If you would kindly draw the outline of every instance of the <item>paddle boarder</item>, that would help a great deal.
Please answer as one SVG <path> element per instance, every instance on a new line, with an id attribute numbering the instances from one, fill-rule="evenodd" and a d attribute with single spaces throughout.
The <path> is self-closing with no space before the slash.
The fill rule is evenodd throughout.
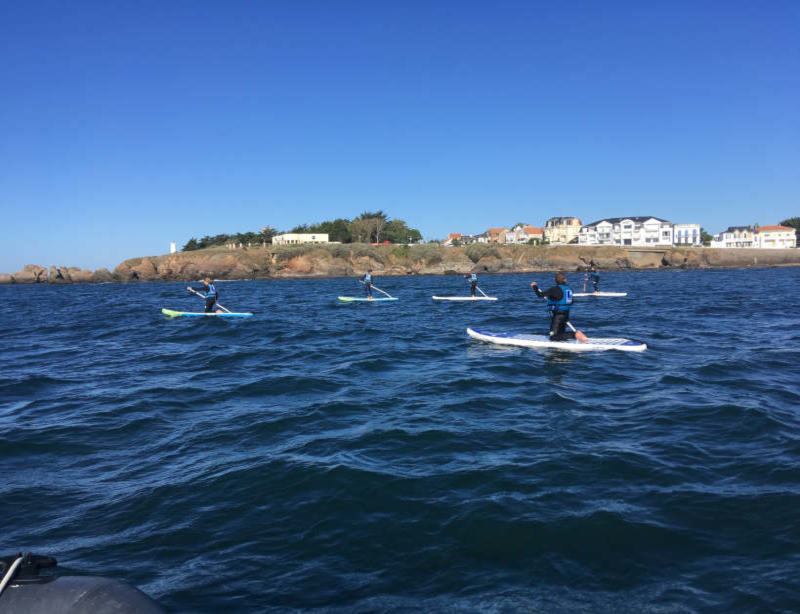
<path id="1" fill-rule="evenodd" d="M 595 294 L 599 292 L 599 286 L 600 276 L 594 264 L 592 264 L 588 274 L 593 286 Z"/>
<path id="2" fill-rule="evenodd" d="M 567 284 L 566 276 L 560 272 L 555 275 L 555 285 L 542 293 L 535 281 L 530 284 L 538 297 L 548 299 L 548 309 L 551 315 L 551 323 L 549 335 L 551 341 L 565 341 L 573 338 L 585 344 L 588 340 L 587 336 L 581 331 L 565 331 L 569 319 L 570 309 L 573 301 L 572 297 L 573 291 Z"/>
<path id="3" fill-rule="evenodd" d="M 365 294 L 366 298 L 371 300 L 373 299 L 372 292 L 373 278 L 372 273 L 372 269 L 369 269 L 367 273 L 363 276 L 361 280 L 365 287 Z"/>
<path id="4" fill-rule="evenodd" d="M 202 296 L 206 300 L 205 305 L 205 313 L 212 313 L 218 297 L 217 291 L 210 277 L 206 276 L 204 279 L 204 285 L 202 289 L 198 289 L 187 286 L 187 290 L 195 292 Z"/>
<path id="5" fill-rule="evenodd" d="M 477 274 L 473 273 L 470 274 L 464 274 L 464 278 L 469 280 L 470 284 L 471 296 L 473 297 L 477 297 L 476 291 L 478 282 Z"/>

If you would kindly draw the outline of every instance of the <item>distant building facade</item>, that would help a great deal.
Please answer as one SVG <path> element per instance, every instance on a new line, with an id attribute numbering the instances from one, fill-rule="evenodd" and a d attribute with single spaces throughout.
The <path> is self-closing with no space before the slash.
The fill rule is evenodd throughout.
<path id="1" fill-rule="evenodd" d="M 699 224 L 676 224 L 673 226 L 674 244 L 680 246 L 698 246 L 702 245 L 702 240 L 701 236 L 702 232 L 701 228 Z"/>
<path id="2" fill-rule="evenodd" d="M 606 218 L 581 227 L 579 231 L 579 244 L 588 245 L 640 246 L 642 247 L 669 246 L 673 245 L 673 223 L 656 217 L 638 216 L 623 218 Z"/>
<path id="3" fill-rule="evenodd" d="M 488 243 L 505 243 L 506 234 L 509 230 L 508 228 L 503 227 L 499 228 L 489 228 L 485 233 L 488 237 Z"/>
<path id="4" fill-rule="evenodd" d="M 750 248 L 755 246 L 755 230 L 753 226 L 732 226 L 719 234 L 715 235 L 711 243 L 711 247 L 722 248 Z"/>
<path id="5" fill-rule="evenodd" d="M 754 241 L 755 247 L 767 249 L 783 249 L 796 247 L 796 236 L 795 229 L 791 227 L 777 225 L 769 226 L 756 227 L 754 234 L 756 239 Z"/>
<path id="6" fill-rule="evenodd" d="M 544 229 L 544 239 L 552 244 L 569 243 L 579 236 L 581 229 L 581 220 L 576 217 L 554 217 L 547 220 Z"/>
<path id="7" fill-rule="evenodd" d="M 315 243 L 329 243 L 329 235 L 326 233 L 288 233 L 274 236 L 272 240 L 274 245 L 289 245 Z"/>
<path id="8" fill-rule="evenodd" d="M 544 236 L 544 229 L 538 228 L 533 226 L 519 224 L 505 234 L 505 243 L 510 244 L 526 244 L 533 240 L 538 243 L 543 242 Z"/>

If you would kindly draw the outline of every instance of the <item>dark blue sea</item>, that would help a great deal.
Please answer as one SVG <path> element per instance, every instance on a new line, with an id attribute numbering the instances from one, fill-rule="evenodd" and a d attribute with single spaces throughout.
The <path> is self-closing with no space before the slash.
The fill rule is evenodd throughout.
<path id="1" fill-rule="evenodd" d="M 468 339 L 465 328 L 547 333 L 547 311 L 527 286 L 532 279 L 549 287 L 552 274 L 481 276 L 481 287 L 499 302 L 434 304 L 432 294 L 467 294 L 468 284 L 458 276 L 377 278 L 376 284 L 402 300 L 384 304 L 343 304 L 335 297 L 362 293 L 355 279 L 220 282 L 220 302 L 231 310 L 255 312 L 253 320 L 165 319 L 160 308 L 199 310 L 202 302 L 185 291 L 185 283 L 0 286 L 0 555 L 27 550 L 57 557 L 61 572 L 103 575 L 133 583 L 174 612 L 658 612 L 798 612 L 800 604 L 800 268 L 602 273 L 601 290 L 628 291 L 626 298 L 585 299 L 574 307 L 571 321 L 591 336 L 626 336 L 649 344 L 642 355 L 612 351 L 580 354 L 495 346 Z M 581 286 L 581 275 L 571 274 L 572 287 Z"/>

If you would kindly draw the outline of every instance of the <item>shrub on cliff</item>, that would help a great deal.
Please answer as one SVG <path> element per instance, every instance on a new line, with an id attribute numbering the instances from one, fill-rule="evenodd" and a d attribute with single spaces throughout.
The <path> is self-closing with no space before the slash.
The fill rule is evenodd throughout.
<path id="1" fill-rule="evenodd" d="M 495 258 L 500 258 L 501 256 L 500 252 L 497 248 L 486 244 L 476 243 L 468 246 L 465 251 L 468 258 L 474 263 L 476 263 L 484 257 L 489 256 Z"/>
<path id="2" fill-rule="evenodd" d="M 441 248 L 439 246 L 425 245 L 415 245 L 410 248 L 410 255 L 413 261 L 417 262 L 421 260 L 425 260 L 427 264 L 437 264 L 442 262 Z"/>

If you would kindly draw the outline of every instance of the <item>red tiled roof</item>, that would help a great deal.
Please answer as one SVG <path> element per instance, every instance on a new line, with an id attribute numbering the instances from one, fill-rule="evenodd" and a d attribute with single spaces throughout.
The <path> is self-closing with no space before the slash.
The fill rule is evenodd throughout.
<path id="1" fill-rule="evenodd" d="M 756 232 L 767 231 L 794 231 L 795 229 L 791 227 L 784 226 L 778 225 L 774 225 L 770 226 L 762 226 L 756 229 Z"/>
<path id="2" fill-rule="evenodd" d="M 536 234 L 542 234 L 544 233 L 544 229 L 532 226 L 525 226 L 524 228 L 524 232 L 529 235 Z"/>

